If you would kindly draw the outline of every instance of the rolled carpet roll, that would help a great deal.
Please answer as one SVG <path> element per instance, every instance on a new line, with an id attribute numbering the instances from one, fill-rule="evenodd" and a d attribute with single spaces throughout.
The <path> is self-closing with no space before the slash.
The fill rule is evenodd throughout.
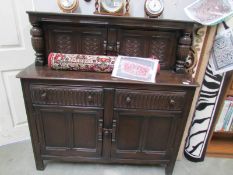
<path id="1" fill-rule="evenodd" d="M 98 72 L 112 72 L 116 58 L 118 57 L 114 56 L 90 55 L 78 54 L 70 54 L 54 53 L 50 53 L 48 57 L 48 65 L 51 69 L 60 70 L 74 70 L 79 71 Z"/>

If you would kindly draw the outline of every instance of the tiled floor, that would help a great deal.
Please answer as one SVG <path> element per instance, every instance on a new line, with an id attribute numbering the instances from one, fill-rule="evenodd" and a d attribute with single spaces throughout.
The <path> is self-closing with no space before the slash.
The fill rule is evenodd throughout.
<path id="1" fill-rule="evenodd" d="M 24 142 L 22 142 L 10 145 L 0 147 L 0 175 L 164 175 L 164 168 L 155 166 L 139 166 L 117 165 L 108 165 L 84 164 L 72 163 L 56 162 L 52 161 L 46 162 L 47 165 L 45 171 L 36 171 L 35 167 L 31 144 L 29 140 Z M 193 163 L 186 160 L 177 161 L 173 175 L 233 175 L 233 159 L 226 159 L 206 158 L 205 162 L 199 163 Z"/>

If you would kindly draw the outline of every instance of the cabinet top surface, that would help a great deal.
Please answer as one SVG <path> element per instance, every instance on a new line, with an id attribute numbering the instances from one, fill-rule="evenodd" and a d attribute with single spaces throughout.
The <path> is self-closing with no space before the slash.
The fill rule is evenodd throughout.
<path id="1" fill-rule="evenodd" d="M 198 85 L 195 81 L 190 75 L 186 74 L 178 74 L 172 71 L 166 70 L 161 70 L 159 74 L 157 74 L 155 83 L 140 82 L 138 81 L 126 80 L 118 78 L 113 77 L 112 78 L 110 73 L 102 73 L 90 72 L 68 71 L 53 70 L 45 66 L 36 66 L 33 64 L 26 68 L 21 72 L 17 75 L 17 78 L 26 79 L 47 80 L 59 80 L 66 81 L 87 82 L 95 82 L 106 83 L 125 84 L 129 84 L 156 85 L 180 86 L 189 87 L 197 87 Z"/>
<path id="2" fill-rule="evenodd" d="M 83 17 L 88 18 L 86 17 L 92 18 L 92 17 L 97 19 L 100 18 L 118 19 L 136 19 L 141 20 L 139 19 L 147 20 L 156 21 L 179 22 L 183 23 L 182 22 L 190 24 L 196 23 L 193 21 L 178 20 L 166 19 L 154 18 L 140 17 L 122 16 L 104 15 L 92 14 L 94 15 L 86 15 L 78 13 L 66 13 L 52 12 L 28 11 L 26 12 L 30 15 L 42 16 L 41 17 L 45 16 L 49 17 L 47 16 L 56 17 L 54 16 L 74 17 Z"/>
<path id="3" fill-rule="evenodd" d="M 120 16 L 98 15 L 85 15 L 74 13 L 69 14 L 65 13 L 43 12 L 32 11 L 28 11 L 29 19 L 32 24 L 35 23 L 40 22 L 71 23 L 86 24 L 90 23 L 94 25 L 112 25 L 135 26 L 139 25 L 141 27 L 158 28 L 162 28 L 176 30 L 184 29 L 187 31 L 192 31 L 193 29 L 194 24 L 198 24 L 196 23 L 191 21 L 173 20 L 164 19 L 148 18 L 138 17 Z"/>

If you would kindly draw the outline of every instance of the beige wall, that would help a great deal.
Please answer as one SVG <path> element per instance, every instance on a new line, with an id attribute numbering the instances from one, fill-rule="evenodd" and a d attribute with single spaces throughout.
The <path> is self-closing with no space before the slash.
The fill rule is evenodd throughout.
<path id="1" fill-rule="evenodd" d="M 162 16 L 160 17 L 168 19 L 185 20 L 190 20 L 185 14 L 183 9 L 188 5 L 195 1 L 196 0 L 164 0 L 165 6 L 164 12 Z M 57 5 L 57 0 L 33 0 L 34 2 L 35 10 L 39 11 L 43 11 L 58 12 L 60 11 Z M 131 16 L 140 17 L 144 17 L 144 4 L 145 0 L 130 0 L 130 10 Z M 91 2 L 86 2 L 83 0 L 79 0 L 80 6 L 80 7 L 77 11 L 78 13 L 87 14 L 93 14 L 95 8 L 94 7 L 95 0 L 91 0 Z"/>

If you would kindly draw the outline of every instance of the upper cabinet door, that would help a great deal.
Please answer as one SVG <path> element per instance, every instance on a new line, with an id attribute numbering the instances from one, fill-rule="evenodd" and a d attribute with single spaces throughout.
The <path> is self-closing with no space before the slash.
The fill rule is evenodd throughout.
<path id="1" fill-rule="evenodd" d="M 48 51 L 47 55 L 51 52 L 55 52 L 71 54 L 81 54 L 98 55 L 102 55 L 106 54 L 107 33 L 107 29 L 105 28 L 91 27 L 70 27 L 66 26 L 64 27 L 52 25 L 48 25 L 50 26 L 45 27 L 45 30 L 49 29 L 49 32 L 46 32 L 48 36 L 46 36 L 48 41 L 46 46 Z"/>
<path id="2" fill-rule="evenodd" d="M 147 55 L 146 51 L 148 46 L 146 36 L 145 38 L 145 33 L 144 31 L 130 30 L 118 30 L 117 42 L 119 46 L 118 47 L 118 51 L 120 55 L 134 56 L 139 57 L 146 57 Z"/>
<path id="3" fill-rule="evenodd" d="M 173 31 L 169 32 L 148 31 L 136 30 L 118 30 L 117 44 L 117 48 L 120 55 L 134 56 L 139 57 L 151 57 L 155 56 L 156 57 L 160 60 L 161 68 L 164 69 L 169 69 L 173 67 L 171 66 L 174 66 L 176 58 L 176 46 L 178 35 L 179 34 Z"/>
<path id="4" fill-rule="evenodd" d="M 105 55 L 106 53 L 107 35 L 107 30 L 102 28 L 82 28 L 82 30 L 80 32 L 78 38 L 79 36 L 78 48 L 77 48 L 79 53 L 85 54 L 96 55 Z"/>

